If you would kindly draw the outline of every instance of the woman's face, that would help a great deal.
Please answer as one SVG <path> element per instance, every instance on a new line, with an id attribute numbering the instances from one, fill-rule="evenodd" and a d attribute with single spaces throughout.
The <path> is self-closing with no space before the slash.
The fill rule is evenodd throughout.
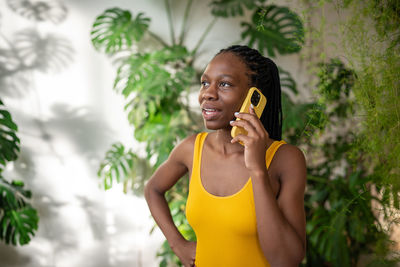
<path id="1" fill-rule="evenodd" d="M 234 119 L 234 112 L 239 111 L 242 104 L 250 87 L 250 83 L 248 75 L 248 70 L 245 64 L 235 55 L 229 52 L 225 52 L 214 57 L 208 65 L 201 77 L 201 86 L 199 94 L 199 101 L 205 125 L 207 129 L 215 130 L 225 128 L 231 128 L 229 122 Z"/>

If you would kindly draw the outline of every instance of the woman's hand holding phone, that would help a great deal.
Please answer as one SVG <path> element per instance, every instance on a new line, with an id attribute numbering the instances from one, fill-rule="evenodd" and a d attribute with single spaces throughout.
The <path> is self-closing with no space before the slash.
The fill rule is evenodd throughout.
<path id="1" fill-rule="evenodd" d="M 259 173 L 267 171 L 265 160 L 265 156 L 266 150 L 270 141 L 269 135 L 262 124 L 254 110 L 252 106 L 249 109 L 249 113 L 235 113 L 235 116 L 241 120 L 231 121 L 232 126 L 242 127 L 247 133 L 247 135 L 239 134 L 232 139 L 231 143 L 241 142 L 245 146 L 244 156 L 246 168 L 252 173 Z"/>
<path id="2" fill-rule="evenodd" d="M 184 267 L 196 267 L 195 263 L 196 247 L 197 242 L 190 241 L 186 240 L 185 240 L 177 246 L 172 249 L 176 255 L 177 255 Z"/>
<path id="3" fill-rule="evenodd" d="M 249 112 L 249 108 L 252 107 L 254 112 L 258 118 L 260 118 L 266 105 L 267 101 L 266 97 L 262 94 L 260 90 L 255 87 L 251 87 L 248 92 L 246 97 L 240 109 L 239 113 L 244 113 Z M 247 131 L 244 128 L 236 126 L 233 126 L 231 130 L 231 134 L 232 138 L 240 134 L 247 135 Z M 239 120 L 242 118 L 238 118 L 235 120 Z M 240 142 L 242 145 L 244 144 Z"/>
<path id="4" fill-rule="evenodd" d="M 245 162 L 247 169 L 251 172 L 255 172 L 266 171 L 265 158 L 265 154 L 269 141 L 269 135 L 262 124 L 259 118 L 260 118 L 266 105 L 267 101 L 266 97 L 261 92 L 258 88 L 251 87 L 241 107 L 240 112 L 235 112 L 236 120 L 230 122 L 232 127 L 231 134 L 232 138 L 231 143 L 239 142 L 241 144 L 245 146 L 244 157 L 245 155 Z"/>

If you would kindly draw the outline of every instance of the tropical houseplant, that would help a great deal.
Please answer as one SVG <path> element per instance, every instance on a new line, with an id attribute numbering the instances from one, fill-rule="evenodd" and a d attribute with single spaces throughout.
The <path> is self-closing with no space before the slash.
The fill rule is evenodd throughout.
<path id="1" fill-rule="evenodd" d="M 23 245 L 28 244 L 38 227 L 38 217 L 37 212 L 32 206 L 29 201 L 31 197 L 31 192 L 24 188 L 24 183 L 19 180 L 13 180 L 10 182 L 1 174 L 8 163 L 17 160 L 20 147 L 20 140 L 16 134 L 18 129 L 12 118 L 11 114 L 6 110 L 2 101 L 0 99 L 0 239 L 7 244 L 17 245 L 18 244 Z"/>
<path id="2" fill-rule="evenodd" d="M 154 169 L 165 160 L 175 144 L 190 133 L 200 131 L 202 127 L 198 114 L 189 107 L 188 97 L 192 91 L 200 72 L 194 68 L 199 49 L 218 18 L 237 17 L 242 20 L 242 43 L 255 47 L 268 56 L 273 57 L 277 54 L 294 53 L 300 51 L 304 36 L 302 23 L 298 16 L 287 8 L 268 5 L 263 1 L 213 1 L 209 2 L 210 12 L 214 18 L 199 39 L 194 49 L 190 50 L 185 45 L 185 35 L 193 1 L 181 1 L 186 3 L 180 35 L 175 35 L 170 1 L 164 0 L 171 37 L 170 41 L 164 40 L 149 29 L 151 19 L 139 11 L 134 15 L 128 10 L 113 8 L 107 10 L 97 17 L 92 29 L 92 40 L 94 47 L 114 59 L 117 69 L 114 89 L 125 97 L 129 123 L 135 127 L 135 138 L 146 145 L 146 157 L 140 157 L 138 151 L 126 149 L 122 143 L 113 144 L 97 172 L 106 190 L 116 182 L 124 182 L 125 190 L 140 194 L 144 183 Z M 381 249 L 379 260 L 385 261 L 388 244 L 387 234 L 380 225 L 370 201 L 375 200 L 384 206 L 385 202 L 372 194 L 371 174 L 365 172 L 365 165 L 356 163 L 361 159 L 350 157 L 352 132 L 342 131 L 350 135 L 345 137 L 339 134 L 333 142 L 321 143 L 323 133 L 329 133 L 336 122 L 348 123 L 353 103 L 350 94 L 354 84 L 354 73 L 337 60 L 318 65 L 318 82 L 319 99 L 314 103 L 293 103 L 288 93 L 297 94 L 296 84 L 288 72 L 280 69 L 281 80 L 283 88 L 283 138 L 309 152 L 320 151 L 326 164 L 316 164 L 309 166 L 309 185 L 306 196 L 307 230 L 309 236 L 307 257 L 302 264 L 309 266 L 350 266 L 358 261 L 360 255 Z M 182 179 L 167 196 L 174 222 L 185 237 L 194 241 L 195 236 L 184 216 L 188 179 Z M 160 251 L 161 261 L 160 266 L 181 265 L 165 241 Z M 344 174 L 335 173 L 337 168 L 343 168 L 342 157 L 349 167 Z M 252 12 L 251 21 L 246 20 L 245 12 Z M 314 140 L 319 140 L 318 146 L 314 145 Z"/>

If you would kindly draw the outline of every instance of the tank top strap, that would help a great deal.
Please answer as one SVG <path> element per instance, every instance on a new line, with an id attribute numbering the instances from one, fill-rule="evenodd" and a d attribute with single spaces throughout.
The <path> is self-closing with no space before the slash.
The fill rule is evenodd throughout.
<path id="1" fill-rule="evenodd" d="M 200 158 L 204 142 L 205 139 L 208 133 L 209 132 L 202 132 L 198 134 L 197 134 L 194 147 L 193 159 L 192 170 L 192 174 L 195 174 L 199 173 L 198 171 L 200 160 Z M 268 148 L 266 152 L 266 163 L 268 169 L 270 167 L 269 166 L 276 152 L 281 145 L 285 144 L 287 143 L 283 140 L 279 140 L 281 141 L 274 141 Z"/>
<path id="2" fill-rule="evenodd" d="M 206 132 L 202 132 L 197 134 L 195 141 L 193 157 L 192 172 L 192 174 L 196 174 L 199 173 L 198 170 L 198 168 L 200 168 L 199 164 L 200 162 L 200 158 L 204 141 L 208 133 Z"/>
<path id="3" fill-rule="evenodd" d="M 269 166 L 276 152 L 281 145 L 285 144 L 287 143 L 283 140 L 279 140 L 281 141 L 274 141 L 267 150 L 266 153 L 266 163 L 268 169 L 269 167 Z"/>

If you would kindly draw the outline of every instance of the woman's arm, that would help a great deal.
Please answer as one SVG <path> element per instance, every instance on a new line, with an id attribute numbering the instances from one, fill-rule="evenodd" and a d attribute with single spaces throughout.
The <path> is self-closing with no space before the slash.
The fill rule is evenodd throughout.
<path id="1" fill-rule="evenodd" d="M 187 241 L 178 230 L 173 221 L 168 204 L 165 198 L 165 192 L 169 190 L 188 170 L 191 163 L 191 157 L 187 155 L 193 155 L 193 150 L 195 138 L 197 136 L 194 135 L 187 138 L 174 148 L 169 157 L 154 173 L 145 186 L 145 197 L 153 217 L 165 236 L 171 248 L 180 259 L 185 266 L 190 266 L 194 260 L 195 254 L 195 243 Z"/>
<path id="2" fill-rule="evenodd" d="M 281 172 L 280 175 L 281 187 L 278 199 L 276 200 L 269 181 L 269 177 L 267 171 L 252 174 L 253 188 L 257 221 L 257 227 L 260 243 L 264 253 L 272 266 L 298 266 L 304 257 L 305 253 L 306 239 L 305 229 L 304 194 L 306 179 L 306 171 L 304 155 L 297 147 L 290 145 L 283 145 L 278 150 L 275 156 L 279 161 L 275 163 L 280 165 Z"/>
<path id="3" fill-rule="evenodd" d="M 252 109 L 249 114 L 242 113 L 236 116 L 242 119 L 234 122 L 231 124 L 246 128 L 247 136 L 239 135 L 231 140 L 234 142 L 242 141 L 245 146 L 245 163 L 250 172 L 252 179 L 259 240 L 262 249 L 271 266 L 298 266 L 304 257 L 306 240 L 305 227 L 304 194 L 306 179 L 306 165 L 303 153 L 296 147 L 288 144 L 281 146 L 275 154 L 273 162 L 278 168 L 281 185 L 280 192 L 277 200 L 269 183 L 270 179 L 265 163 L 265 149 L 268 144 L 269 136 Z"/>

